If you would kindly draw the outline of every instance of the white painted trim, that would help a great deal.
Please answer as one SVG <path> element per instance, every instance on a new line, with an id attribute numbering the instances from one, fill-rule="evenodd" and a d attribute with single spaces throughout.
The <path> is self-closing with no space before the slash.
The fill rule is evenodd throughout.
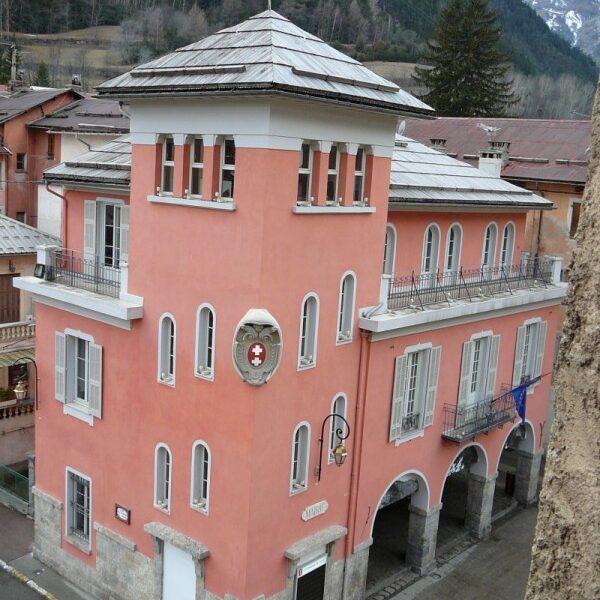
<path id="1" fill-rule="evenodd" d="M 354 317 L 356 301 L 357 285 L 357 277 L 354 271 L 348 270 L 341 275 L 338 294 L 338 310 L 336 326 L 336 335 L 335 340 L 336 346 L 344 345 L 352 342 L 354 337 Z M 353 280 L 352 299 L 349 311 L 350 313 L 350 337 L 347 339 L 340 339 L 340 335 L 344 333 L 339 328 L 342 309 L 341 303 L 342 299 L 341 293 L 344 280 L 347 276 L 351 276 Z"/>
<path id="2" fill-rule="evenodd" d="M 198 306 L 196 313 L 195 347 L 194 370 L 194 375 L 199 378 L 209 381 L 214 381 L 216 357 L 216 330 L 217 322 L 216 311 L 213 305 L 209 303 L 203 303 Z M 200 325 L 200 314 L 203 309 L 207 309 L 212 312 L 213 318 L 213 326 L 212 365 L 210 375 L 203 374 L 198 371 L 198 367 L 200 343 L 199 329 Z"/>
<path id="3" fill-rule="evenodd" d="M 543 321 L 544 320 L 540 317 L 533 317 L 535 318 L 528 319 L 524 321 L 522 325 L 525 326 L 532 324 L 539 323 Z"/>
<path id="4" fill-rule="evenodd" d="M 422 428 L 410 434 L 406 435 L 402 435 L 394 440 L 395 448 L 405 443 L 415 439 L 424 437 L 425 433 L 425 427 L 423 426 Z"/>
<path id="5" fill-rule="evenodd" d="M 458 257 L 457 255 L 456 265 L 460 268 L 461 262 L 462 251 L 462 247 L 464 235 L 464 231 L 461 224 L 455 220 L 450 226 L 447 230 L 444 257 L 443 271 L 446 273 L 448 272 L 452 272 L 452 270 L 447 269 L 447 264 L 450 238 L 450 234 L 453 228 L 458 228 L 459 232 Z"/>
<path id="6" fill-rule="evenodd" d="M 159 317 L 158 338 L 157 374 L 157 382 L 170 387 L 175 387 L 176 377 L 176 357 L 177 335 L 176 319 L 171 313 L 165 312 Z M 161 377 L 162 357 L 162 343 L 163 345 L 162 336 L 163 322 L 165 318 L 169 318 L 172 320 L 174 333 L 173 338 L 174 338 L 173 345 L 173 369 L 172 380 L 163 380 Z"/>
<path id="7" fill-rule="evenodd" d="M 407 346 L 402 354 L 403 355 L 407 355 L 413 353 L 419 352 L 424 350 L 428 350 L 433 348 L 433 344 L 430 342 L 426 342 L 428 343 L 424 343 L 416 344 L 411 346 Z"/>
<path id="8" fill-rule="evenodd" d="M 494 245 L 490 250 L 493 250 L 493 254 L 491 262 L 488 268 L 492 268 L 496 266 L 498 258 L 497 252 L 498 238 L 498 234 L 499 230 L 496 222 L 494 221 L 489 222 L 484 231 L 480 264 L 483 266 L 484 262 L 485 245 L 488 229 L 493 226 L 495 230 Z"/>
<path id="9" fill-rule="evenodd" d="M 154 486 L 153 493 L 153 504 L 154 508 L 169 515 L 170 512 L 172 497 L 173 466 L 173 455 L 168 445 L 163 442 L 158 442 L 155 447 L 154 454 L 154 473 L 153 482 Z M 158 452 L 160 448 L 165 448 L 169 456 L 169 476 L 168 495 L 168 499 L 166 508 L 157 504 L 157 478 L 158 474 L 157 470 L 158 464 Z"/>
<path id="10" fill-rule="evenodd" d="M 188 207 L 201 208 L 216 210 L 232 212 L 236 210 L 236 206 L 234 200 L 207 200 L 196 197 L 182 198 L 175 197 L 171 195 L 167 196 L 159 195 L 148 195 L 147 200 L 152 203 L 159 204 L 182 206 Z"/>
<path id="11" fill-rule="evenodd" d="M 470 447 L 474 447 L 480 450 L 477 452 L 478 458 L 477 465 L 479 462 L 481 456 L 484 460 L 483 468 L 477 468 L 473 473 L 481 476 L 488 477 L 488 472 L 489 460 L 486 448 L 478 442 L 471 442 L 459 448 L 459 449 L 451 460 L 443 480 L 443 483 L 440 490 L 439 503 L 442 503 L 442 497 L 446 481 L 449 475 L 453 465 L 458 456 Z"/>
<path id="12" fill-rule="evenodd" d="M 316 292 L 309 292 L 303 297 L 300 307 L 299 332 L 297 358 L 297 371 L 303 371 L 316 367 L 317 361 L 318 340 L 319 332 L 320 299 Z M 312 296 L 316 301 L 315 321 L 314 330 L 315 331 L 314 336 L 313 359 L 310 364 L 303 365 L 301 361 L 302 359 L 301 353 L 302 339 L 302 325 L 303 311 L 305 303 Z"/>
<path id="13" fill-rule="evenodd" d="M 500 461 L 502 457 L 503 450 L 512 432 L 516 429 L 521 425 L 520 417 L 517 423 L 512 423 L 510 428 L 505 437 L 500 449 L 502 449 L 498 455 L 498 458 L 496 462 L 496 472 L 498 472 Z M 528 428 L 533 437 L 533 450 L 526 450 L 520 447 L 519 450 L 524 450 L 528 452 L 534 453 L 537 447 L 536 442 L 536 438 L 535 429 L 532 422 L 527 418 L 525 422 Z"/>
<path id="14" fill-rule="evenodd" d="M 302 421 L 296 425 L 291 438 L 291 455 L 290 466 L 289 489 L 289 495 L 292 496 L 308 491 L 309 483 L 308 479 L 310 470 L 310 457 L 311 435 L 311 429 L 310 424 L 306 421 Z M 295 489 L 293 486 L 293 473 L 294 451 L 294 440 L 299 429 L 304 426 L 307 428 L 306 460 L 305 469 L 305 475 L 304 479 L 305 483 L 304 487 Z"/>
<path id="15" fill-rule="evenodd" d="M 79 330 L 75 330 L 70 328 L 64 328 L 66 329 L 62 332 L 66 335 L 76 337 L 95 344 L 95 338 L 90 335 Z"/>
<path id="16" fill-rule="evenodd" d="M 69 508 L 70 504 L 69 499 L 69 472 L 86 480 L 89 482 L 89 531 L 87 553 L 91 552 L 92 544 L 93 518 L 93 496 L 92 479 L 91 477 L 76 470 L 71 467 L 67 466 L 65 468 L 65 493 L 63 506 L 65 507 L 64 518 L 64 540 L 74 544 L 74 546 L 83 550 L 85 545 L 84 541 L 77 538 L 78 543 L 71 542 L 74 538 L 69 533 Z"/>
<path id="17" fill-rule="evenodd" d="M 393 247 L 391 251 L 391 269 L 389 273 L 384 272 L 383 275 L 388 275 L 393 277 L 395 272 L 395 262 L 397 247 L 397 239 L 398 239 L 396 226 L 393 223 L 389 222 L 386 225 L 386 236 L 389 228 L 393 234 Z M 384 267 L 386 261 L 385 244 L 384 246 Z"/>
<path id="18" fill-rule="evenodd" d="M 63 414 L 76 418 L 86 423 L 90 426 L 94 426 L 94 417 L 90 413 L 85 410 L 83 406 L 73 402 L 65 402 L 63 405 Z"/>
<path id="19" fill-rule="evenodd" d="M 494 335 L 493 331 L 491 330 L 485 330 L 471 335 L 470 340 L 473 341 L 480 339 L 491 337 Z"/>
<path id="20" fill-rule="evenodd" d="M 209 512 L 211 479 L 212 461 L 212 457 L 209 446 L 204 440 L 196 440 L 192 447 L 191 473 L 190 484 L 190 508 L 200 513 L 208 516 Z M 196 449 L 199 445 L 203 446 L 208 455 L 208 464 L 207 483 L 206 502 L 205 507 L 201 508 L 194 505 L 193 501 L 196 460 Z"/>
<path id="21" fill-rule="evenodd" d="M 342 416 L 347 419 L 348 409 L 348 401 L 346 393 L 342 392 L 337 392 L 333 397 L 331 403 L 330 414 L 341 414 L 339 413 L 335 413 L 335 404 L 338 398 L 343 398 L 344 402 L 344 410 Z M 332 431 L 335 423 L 335 418 L 330 418 L 329 422 L 330 422 L 328 439 L 327 440 L 327 464 L 331 464 L 335 462 L 334 458 L 331 455 L 331 451 L 332 449 L 330 444 Z"/>
<path id="22" fill-rule="evenodd" d="M 297 206 L 297 205 L 292 208 L 292 212 L 296 214 L 370 214 L 376 212 L 376 208 L 372 206 L 345 206 L 341 205 L 337 206 Z"/>
<path id="23" fill-rule="evenodd" d="M 426 226 L 423 236 L 421 260 L 420 271 L 421 274 L 434 273 L 439 269 L 439 258 L 441 242 L 441 230 L 439 225 L 435 222 L 431 222 Z M 435 249 L 435 255 L 432 259 L 432 267 L 430 271 L 425 271 L 424 267 L 425 265 L 426 250 L 427 234 L 430 228 L 433 228 L 437 233 L 437 246 Z"/>

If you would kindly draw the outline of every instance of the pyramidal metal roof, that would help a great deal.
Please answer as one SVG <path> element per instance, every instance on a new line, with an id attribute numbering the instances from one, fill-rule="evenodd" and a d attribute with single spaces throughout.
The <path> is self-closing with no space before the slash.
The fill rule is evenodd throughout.
<path id="1" fill-rule="evenodd" d="M 61 245 L 60 239 L 35 228 L 0 214 L 0 255 L 35 254 L 37 245 Z"/>
<path id="2" fill-rule="evenodd" d="M 429 115 L 433 113 L 433 109 L 393 83 L 377 75 L 360 63 L 338 51 L 317 37 L 301 29 L 273 10 L 267 10 L 233 27 L 224 29 L 188 46 L 183 47 L 99 85 L 96 89 L 97 96 L 121 98 L 193 95 L 274 94 L 300 96 L 404 114 Z"/>

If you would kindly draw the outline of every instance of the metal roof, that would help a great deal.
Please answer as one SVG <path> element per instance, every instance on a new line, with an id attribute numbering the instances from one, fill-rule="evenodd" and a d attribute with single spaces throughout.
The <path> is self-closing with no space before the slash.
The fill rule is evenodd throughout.
<path id="1" fill-rule="evenodd" d="M 76 97 L 81 97 L 81 94 L 68 88 L 56 89 L 49 89 L 33 90 L 28 88 L 20 90 L 15 93 L 8 96 L 4 96 L 0 95 L 0 123 L 3 123 L 61 95 L 70 92 Z"/>
<path id="2" fill-rule="evenodd" d="M 130 182 L 131 160 L 131 144 L 129 135 L 119 137 L 96 149 L 80 155 L 74 159 L 55 166 L 44 171 L 44 181 L 48 183 L 83 183 L 117 186 L 127 189 Z"/>
<path id="3" fill-rule="evenodd" d="M 460 205 L 480 207 L 553 208 L 551 202 L 528 191 L 477 169 L 464 162 L 457 160 L 404 136 L 397 136 L 395 149 L 393 155 L 389 198 L 391 206 L 434 205 Z"/>
<path id="4" fill-rule="evenodd" d="M 84 133 L 113 133 L 120 134 L 129 132 L 129 116 L 122 110 L 118 101 L 107 99 L 83 98 L 63 107 L 28 125 L 31 127 L 42 128 L 54 131 L 61 131 Z"/>
<path id="5" fill-rule="evenodd" d="M 37 246 L 45 244 L 60 245 L 60 239 L 30 226 L 0 214 L 0 255 L 35 254 Z"/>
<path id="6" fill-rule="evenodd" d="M 127 98 L 143 96 L 205 95 L 274 94 L 301 96 L 395 112 L 430 115 L 434 110 L 393 83 L 377 75 L 360 63 L 336 50 L 317 37 L 301 29 L 276 12 L 268 9 L 236 26 L 224 29 L 204 39 L 140 66 L 100 85 L 95 89 L 99 97 Z"/>
<path id="7" fill-rule="evenodd" d="M 510 143 L 509 152 L 509 160 L 502 170 L 502 177 L 514 180 L 553 181 L 585 184 L 587 178 L 589 154 L 591 145 L 591 120 L 559 120 L 496 118 L 460 118 L 442 117 L 433 120 L 407 119 L 406 135 L 423 143 L 428 143 L 433 139 L 447 140 L 444 151 L 472 164 L 477 164 L 479 152 L 487 150 L 488 144 L 487 134 L 478 124 L 484 124 L 498 129 L 494 140 Z M 540 162 L 532 161 L 539 158 Z"/>

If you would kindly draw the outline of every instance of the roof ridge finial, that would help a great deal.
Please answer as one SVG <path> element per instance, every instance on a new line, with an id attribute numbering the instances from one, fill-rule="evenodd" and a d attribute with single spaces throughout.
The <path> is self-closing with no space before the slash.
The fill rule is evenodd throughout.
<path id="1" fill-rule="evenodd" d="M 267 5 L 268 5 L 267 7 L 270 12 L 272 9 L 272 5 L 271 0 L 267 0 Z"/>

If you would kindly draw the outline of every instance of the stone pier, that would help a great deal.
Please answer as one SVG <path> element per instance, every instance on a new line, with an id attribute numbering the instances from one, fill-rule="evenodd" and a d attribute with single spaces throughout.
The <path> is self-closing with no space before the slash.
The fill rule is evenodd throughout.
<path id="1" fill-rule="evenodd" d="M 469 475 L 467 505 L 465 520 L 465 526 L 475 537 L 482 539 L 488 536 L 491 530 L 491 522 L 495 483 L 497 477 L 497 473 L 490 476 L 482 476 L 471 472 Z"/>
<path id="2" fill-rule="evenodd" d="M 536 452 L 532 453 L 520 450 L 517 450 L 517 459 L 515 490 L 514 497 L 522 506 L 529 507 L 537 501 L 538 493 L 538 487 L 540 468 L 543 452 Z"/>
<path id="3" fill-rule="evenodd" d="M 433 568 L 435 564 L 435 559 L 437 536 L 440 510 L 442 505 L 439 505 L 427 510 L 411 505 L 409 507 L 410 514 L 409 519 L 408 536 L 406 558 L 406 563 L 410 566 L 412 570 L 420 574 L 424 574 Z"/>

